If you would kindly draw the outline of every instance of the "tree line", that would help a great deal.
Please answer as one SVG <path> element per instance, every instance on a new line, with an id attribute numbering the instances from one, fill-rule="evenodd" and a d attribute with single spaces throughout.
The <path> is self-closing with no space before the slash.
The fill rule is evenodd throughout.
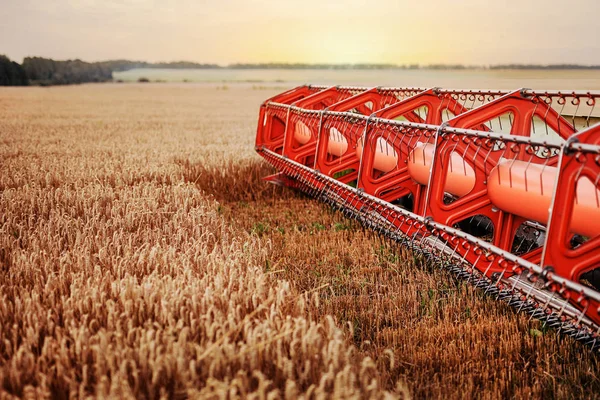
<path id="1" fill-rule="evenodd" d="M 114 60 L 90 63 L 78 59 L 61 61 L 40 57 L 26 57 L 21 65 L 11 60 L 7 56 L 0 55 L 0 86 L 20 86 L 29 84 L 46 86 L 53 85 L 76 84 L 90 82 L 103 82 L 112 81 L 114 71 L 124 71 L 136 68 L 197 69 L 208 69 L 223 68 L 216 64 L 204 64 L 184 61 L 163 63 L 151 63 L 142 61 Z"/>
<path id="2" fill-rule="evenodd" d="M 90 63 L 78 59 L 61 61 L 39 57 L 26 57 L 21 65 L 11 60 L 7 56 L 0 55 L 0 86 L 21 86 L 30 84 L 39 85 L 57 85 L 112 81 L 114 71 L 124 71 L 136 68 L 196 69 L 219 69 L 223 68 L 238 69 L 374 69 L 378 70 L 389 69 L 430 69 L 434 70 L 451 69 L 552 69 L 556 70 L 565 69 L 600 69 L 600 65 L 556 64 L 547 65 L 533 64 L 506 64 L 486 66 L 451 64 L 431 64 L 427 65 L 411 64 L 404 65 L 367 63 L 359 64 L 320 64 L 298 63 L 275 63 L 231 64 L 225 67 L 215 64 L 205 64 L 185 61 L 162 63 L 151 63 L 142 61 L 120 60 L 114 60 Z"/>
<path id="3" fill-rule="evenodd" d="M 28 85 L 29 80 L 22 66 L 3 55 L 0 55 L 0 86 L 23 86 Z"/>
<path id="4" fill-rule="evenodd" d="M 90 63 L 79 60 L 55 61 L 55 60 L 38 57 L 28 57 L 24 59 L 22 66 L 29 80 L 33 83 L 41 85 L 52 85 L 75 84 L 89 82 L 104 82 L 112 80 L 112 70 L 106 66 L 99 63 Z"/>
<path id="5" fill-rule="evenodd" d="M 519 70 L 524 69 L 551 70 L 582 69 L 589 70 L 596 70 L 600 69 L 600 65 L 562 64 L 506 64 L 484 65 L 444 64 L 384 64 L 372 63 L 350 64 L 322 64 L 300 63 L 235 63 L 223 68 L 238 69 L 327 69 L 336 70 L 359 69 L 388 70 L 461 70 L 490 69 L 494 70 L 503 69 Z"/>
<path id="6" fill-rule="evenodd" d="M 55 85 L 72 84 L 90 82 L 104 82 L 112 80 L 112 70 L 108 67 L 99 63 L 90 63 L 79 60 L 56 61 L 51 59 L 36 57 L 26 57 L 21 65 L 12 61 L 6 56 L 0 55 L 0 86 L 23 86 L 31 84 L 46 86 L 49 85 Z"/>

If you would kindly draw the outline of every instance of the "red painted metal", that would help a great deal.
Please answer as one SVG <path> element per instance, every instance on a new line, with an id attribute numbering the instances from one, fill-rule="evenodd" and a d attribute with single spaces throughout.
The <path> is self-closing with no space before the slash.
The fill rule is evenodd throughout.
<path id="1" fill-rule="evenodd" d="M 577 184 L 580 179 L 588 179 L 593 182 L 598 191 L 600 187 L 600 153 L 597 147 L 587 150 L 578 144 L 594 144 L 600 147 L 600 124 L 592 128 L 573 137 L 566 145 L 561 156 L 560 172 L 556 186 L 555 195 L 548 227 L 547 241 L 544 254 L 543 265 L 551 268 L 553 273 L 574 281 L 579 281 L 584 273 L 592 271 L 600 266 L 600 234 L 594 237 L 582 238 L 583 243 L 574 245 L 574 235 L 570 227 L 574 206 L 577 201 Z M 583 299 L 578 292 L 567 291 L 570 298 L 579 308 L 587 311 L 590 318 L 600 325 L 600 303 Z M 600 209 L 600 196 L 597 200 L 597 205 Z"/>
<path id="2" fill-rule="evenodd" d="M 360 172 L 360 187 L 364 189 L 366 193 L 372 194 L 385 200 L 393 202 L 405 196 L 412 195 L 413 210 L 421 215 L 424 211 L 425 189 L 414 181 L 410 175 L 407 164 L 412 150 L 418 142 L 430 143 L 434 141 L 435 131 L 428 129 L 401 128 L 384 123 L 376 122 L 367 129 L 365 137 L 367 145 L 362 168 Z M 468 96 L 478 96 L 470 103 L 492 101 L 504 92 L 442 91 L 438 89 L 429 89 L 384 108 L 376 112 L 375 116 L 385 119 L 396 119 L 400 118 L 404 121 L 426 123 L 439 126 L 443 120 L 469 111 Z M 373 158 L 378 144 L 382 140 L 391 145 L 398 156 L 398 163 L 395 169 L 387 173 L 383 174 L 373 168 Z M 465 101 L 461 102 L 463 95 Z"/>
<path id="3" fill-rule="evenodd" d="M 292 104 L 296 107 L 290 109 L 287 123 L 285 131 L 284 148 L 284 155 L 292 160 L 297 161 L 304 165 L 314 166 L 317 141 L 319 133 L 321 118 L 321 114 L 319 111 L 326 109 L 331 106 L 366 90 L 347 87 L 341 87 L 335 86 L 321 91 L 300 100 Z"/>
<path id="4" fill-rule="evenodd" d="M 288 109 L 281 106 L 288 105 L 310 96 L 323 90 L 320 86 L 300 86 L 275 96 L 265 101 L 260 107 L 256 139 L 255 145 L 280 153 L 283 149 L 283 144 L 284 136 L 287 120 Z"/>
<path id="5" fill-rule="evenodd" d="M 369 116 L 384 108 L 420 93 L 425 89 L 418 88 L 374 88 L 330 106 L 327 111 L 322 117 L 321 133 L 317 147 L 315 168 L 326 175 L 338 178 L 345 184 L 357 180 L 360 163 L 360 158 L 357 150 L 367 124 L 367 119 L 346 114 L 342 115 L 335 113 L 350 111 L 354 114 Z M 342 155 L 333 155 L 328 150 L 330 137 L 338 135 L 349 145 Z"/>
<path id="6" fill-rule="evenodd" d="M 549 289 L 566 299 L 590 320 L 600 326 L 599 304 L 575 284 L 571 285 L 564 280 L 580 282 L 583 274 L 600 267 L 600 235 L 576 247 L 572 245 L 574 235 L 568 227 L 576 196 L 575 181 L 584 176 L 597 185 L 600 175 L 600 127 L 591 128 L 576 136 L 577 130 L 589 126 L 599 94 L 585 93 L 538 92 L 527 90 L 505 91 L 472 91 L 433 89 L 356 88 L 303 86 L 274 97 L 261 106 L 256 143 L 256 149 L 280 171 L 275 181 L 288 185 L 298 185 L 304 190 L 331 200 L 378 226 L 382 224 L 408 237 L 430 238 L 452 248 L 454 255 L 490 279 L 499 280 L 531 270 L 530 264 L 551 265 L 553 272 L 541 274 L 539 278 L 547 280 Z M 491 172 L 506 161 L 518 161 L 520 166 L 532 164 L 560 169 L 545 245 L 541 243 L 545 229 L 542 221 L 531 221 L 520 213 L 500 209 L 491 201 L 487 188 Z M 475 177 L 472 189 L 458 194 L 449 191 L 448 176 L 455 176 L 453 157 L 464 163 Z M 431 172 L 426 184 L 415 179 L 409 167 L 417 158 L 414 152 L 426 150 L 432 153 L 418 160 L 429 159 Z M 472 229 L 469 225 L 473 218 L 490 221 L 493 234 L 480 236 L 491 248 L 482 245 L 472 231 L 459 235 L 455 229 Z M 540 235 L 525 251 L 515 246 L 524 228 L 531 227 Z M 399 204 L 413 213 L 407 217 L 388 204 Z M 581 116 L 577 113 L 583 103 L 589 108 L 589 114 Z M 382 200 L 377 202 L 360 193 Z M 593 147 L 582 147 L 577 143 L 584 143 Z M 381 167 L 384 157 L 388 166 Z M 526 168 L 519 173 L 528 173 Z"/>
<path id="7" fill-rule="evenodd" d="M 481 215 L 490 219 L 494 227 L 493 244 L 503 250 L 511 251 L 517 230 L 527 219 L 496 209 L 492 203 L 487 192 L 487 179 L 490 171 L 497 165 L 500 158 L 506 158 L 553 166 L 558 162 L 557 157 L 538 157 L 529 144 L 507 143 L 501 150 L 493 147 L 500 142 L 493 140 L 488 140 L 459 133 L 442 133 L 437 138 L 435 154 L 433 158 L 431 181 L 427 202 L 419 205 L 419 210 L 424 210 L 424 215 L 430 216 L 436 221 L 451 226 L 470 217 Z M 544 117 L 547 124 L 553 131 L 558 132 L 563 139 L 567 138 L 575 132 L 573 127 L 553 109 L 545 103 L 535 102 L 533 97 L 523 96 L 521 91 L 514 91 L 479 107 L 466 112 L 448 121 L 449 126 L 460 128 L 477 129 L 489 132 L 486 122 L 510 113 L 513 117 L 510 133 L 515 136 L 530 136 L 533 116 Z M 476 184 L 471 192 L 448 204 L 445 200 L 447 196 L 445 192 L 445 180 L 450 168 L 449 158 L 453 152 L 460 154 L 464 161 L 475 170 Z M 540 261 L 541 249 L 535 249 L 532 254 L 521 256 L 536 263 Z"/>

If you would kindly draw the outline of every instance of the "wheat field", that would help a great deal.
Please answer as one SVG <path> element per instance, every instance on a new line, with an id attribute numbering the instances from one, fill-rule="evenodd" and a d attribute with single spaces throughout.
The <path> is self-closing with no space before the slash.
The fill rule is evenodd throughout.
<path id="1" fill-rule="evenodd" d="M 337 212 L 298 193 L 266 184 L 260 178 L 274 172 L 252 151 L 259 103 L 284 88 L 171 84 L 104 84 L 67 87 L 0 89 L 0 397 L 53 398 L 111 397 L 124 398 L 412 398 L 575 398 L 600 396 L 600 361 L 585 348 L 489 298 L 401 248 L 388 243 Z"/>

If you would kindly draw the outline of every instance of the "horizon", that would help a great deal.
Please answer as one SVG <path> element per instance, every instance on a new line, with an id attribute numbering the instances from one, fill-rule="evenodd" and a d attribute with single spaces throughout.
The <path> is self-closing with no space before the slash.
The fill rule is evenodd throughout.
<path id="1" fill-rule="evenodd" d="M 283 68 L 296 66 L 301 67 L 331 67 L 334 69 L 359 69 L 364 66 L 370 69 L 434 69 L 439 66 L 442 69 L 452 69 L 457 67 L 463 69 L 492 69 L 498 67 L 538 67 L 551 69 L 554 67 L 572 67 L 596 69 L 600 68 L 600 64 L 568 63 L 552 63 L 548 64 L 540 63 L 511 63 L 489 64 L 433 63 L 425 64 L 421 63 L 399 64 L 371 62 L 351 63 L 321 63 L 299 62 L 285 62 L 271 61 L 251 63 L 243 62 L 234 62 L 226 64 L 210 63 L 200 61 L 182 60 L 183 59 L 169 61 L 161 60 L 153 62 L 144 60 L 130 59 L 109 59 L 94 61 L 85 60 L 79 57 L 67 59 L 58 59 L 34 55 L 29 55 L 20 60 L 17 60 L 9 57 L 10 60 L 23 64 L 25 58 L 37 58 L 50 59 L 57 62 L 63 62 L 80 61 L 86 63 L 102 63 L 125 62 L 147 64 L 151 66 L 173 64 L 186 64 L 202 66 L 209 66 L 212 68 L 221 68 L 242 67 L 257 68 L 275 66 Z M 143 67 L 132 67 L 135 68 L 145 68 Z"/>
<path id="2" fill-rule="evenodd" d="M 91 62 L 120 59 L 146 60 L 153 63 L 177 60 L 218 65 L 270 63 L 339 64 L 458 64 L 479 66 L 505 64 L 567 64 L 600 65 L 600 44 L 594 40 L 600 33 L 594 17 L 600 6 L 595 0 L 579 0 L 575 6 L 558 0 L 532 0 L 515 7 L 508 0 L 491 3 L 475 0 L 461 0 L 450 4 L 440 0 L 426 0 L 416 5 L 412 2 L 385 0 L 375 7 L 360 0 L 335 1 L 323 4 L 316 0 L 307 0 L 300 6 L 271 1 L 224 0 L 218 4 L 198 4 L 180 0 L 165 4 L 151 0 L 109 1 L 89 0 L 57 0 L 52 5 L 36 0 L 5 0 L 4 17 L 0 25 L 0 51 L 15 61 L 31 56 L 59 59 L 79 59 Z"/>

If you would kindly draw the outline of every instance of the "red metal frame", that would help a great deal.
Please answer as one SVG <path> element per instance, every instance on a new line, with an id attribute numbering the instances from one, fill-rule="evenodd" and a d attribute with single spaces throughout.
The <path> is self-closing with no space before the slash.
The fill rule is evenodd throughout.
<path id="1" fill-rule="evenodd" d="M 309 166 L 314 166 L 317 141 L 320 127 L 321 113 L 313 112 L 309 112 L 324 110 L 333 105 L 353 96 L 358 92 L 363 92 L 363 89 L 359 89 L 335 86 L 321 91 L 300 100 L 292 104 L 296 107 L 290 109 L 286 125 L 284 143 L 284 155 L 293 160 Z M 296 138 L 296 130 L 300 128 L 310 131 L 310 137 L 306 143 L 300 143 Z"/>
<path id="2" fill-rule="evenodd" d="M 543 265 L 551 268 L 558 275 L 574 281 L 579 281 L 582 274 L 600 266 L 600 235 L 591 238 L 576 248 L 572 248 L 571 241 L 573 235 L 570 231 L 570 224 L 576 197 L 577 181 L 582 177 L 587 177 L 593 182 L 597 182 L 600 171 L 600 154 L 593 152 L 587 153 L 576 148 L 578 143 L 600 145 L 600 124 L 575 136 L 567 143 L 561 156 L 559 174 L 549 223 L 543 261 Z M 580 298 L 580 293 L 568 293 L 570 297 L 580 309 L 589 309 L 588 316 L 600 325 L 600 303 L 591 301 L 587 302 Z"/>
<path id="3" fill-rule="evenodd" d="M 335 113 L 354 110 L 363 115 L 371 115 L 379 110 L 414 95 L 424 90 L 419 88 L 374 88 L 330 106 L 322 117 L 321 129 L 317 146 L 315 168 L 327 176 L 335 176 L 345 173 L 339 179 L 346 183 L 357 180 L 360 163 L 360 159 L 356 153 L 356 148 L 367 124 L 365 118 L 356 118 L 352 120 L 351 116 L 341 117 Z M 328 151 L 331 129 L 336 129 L 336 133 L 342 136 L 349 146 L 342 156 L 334 157 Z M 367 106 L 370 102 L 371 107 Z"/>
<path id="4" fill-rule="evenodd" d="M 398 137 L 394 134 L 391 141 L 381 131 L 380 126 L 374 127 L 370 126 L 366 132 L 367 143 L 371 149 L 375 149 L 377 142 L 380 138 L 387 140 L 399 156 L 397 168 L 383 175 L 372 168 L 373 153 L 368 150 L 364 155 L 365 160 L 361 169 L 359 180 L 360 187 L 367 193 L 372 194 L 387 201 L 394 201 L 409 194 L 413 195 L 414 210 L 424 213 L 425 188 L 413 181 L 408 171 L 407 163 L 410 151 L 415 145 L 416 140 L 427 143 L 433 142 L 434 138 L 432 135 L 420 135 L 420 131 L 415 129 L 409 130 L 410 137 Z M 418 93 L 399 102 L 390 105 L 376 112 L 374 116 L 386 119 L 393 119 L 401 117 L 410 122 L 438 125 L 442 123 L 445 110 L 450 110 L 454 116 L 469 112 L 465 102 L 473 97 L 472 103 L 479 101 L 480 103 L 491 102 L 505 92 L 493 91 L 448 91 L 432 88 Z M 428 112 L 425 118 L 414 111 L 427 107 Z"/>
<path id="5" fill-rule="evenodd" d="M 481 151 L 481 147 L 486 142 L 479 140 L 472 142 L 459 133 L 438 135 L 429 187 L 428 203 L 419 205 L 419 210 L 424 210 L 424 215 L 431 216 L 434 220 L 450 226 L 466 218 L 476 215 L 483 215 L 491 219 L 494 226 L 494 235 L 493 244 L 501 249 L 510 251 L 517 229 L 526 219 L 495 209 L 487 193 L 487 174 L 497 163 L 503 152 Z M 517 136 L 529 136 L 531 132 L 531 123 L 533 115 L 543 116 L 549 127 L 558 132 L 565 139 L 575 133 L 574 128 L 545 103 L 537 103 L 522 95 L 522 91 L 515 91 L 458 116 L 448 122 L 449 126 L 460 128 L 487 130 L 485 122 L 510 112 L 514 117 L 511 134 Z M 444 203 L 445 182 L 450 166 L 449 160 L 452 152 L 463 155 L 463 160 L 474 169 L 476 174 L 476 185 L 472 191 L 449 205 Z M 513 151 L 517 159 L 525 160 L 535 163 L 546 163 L 553 166 L 558 162 L 557 158 L 548 160 L 533 156 L 519 146 L 521 151 Z M 542 252 L 537 250 L 533 253 L 522 257 L 538 263 Z M 517 146 L 513 142 L 510 146 Z"/>
<path id="6" fill-rule="evenodd" d="M 527 220 L 523 217 L 495 209 L 487 192 L 489 173 L 508 152 L 512 159 L 553 166 L 558 164 L 559 156 L 542 157 L 531 151 L 531 140 L 525 139 L 514 140 L 514 136 L 530 137 L 532 119 L 536 116 L 563 139 L 568 139 L 559 167 L 559 176 L 545 246 L 532 251 L 519 257 L 535 264 L 552 265 L 554 275 L 578 282 L 582 274 L 600 265 L 600 235 L 573 249 L 570 244 L 569 224 L 576 192 L 575 182 L 582 175 L 594 181 L 600 172 L 600 156 L 586 156 L 570 138 L 576 133 L 574 116 L 571 124 L 553 105 L 565 106 L 567 97 L 572 96 L 571 107 L 578 107 L 584 94 L 540 93 L 524 90 L 510 92 L 490 91 L 453 91 L 440 89 L 414 90 L 410 96 L 394 94 L 388 89 L 332 88 L 303 86 L 274 97 L 261 106 L 256 142 L 257 150 L 291 180 L 308 182 L 309 190 L 319 192 L 326 191 L 349 209 L 362 210 L 367 204 L 381 218 L 406 235 L 433 236 L 453 247 L 456 254 L 489 278 L 522 273 L 521 264 L 496 256 L 491 256 L 471 238 L 461 236 L 444 229 L 430 227 L 426 222 L 416 222 L 378 203 L 366 199 L 344 186 L 332 185 L 302 169 L 292 167 L 286 160 L 294 161 L 347 184 L 355 180 L 363 192 L 390 203 L 411 193 L 416 214 L 448 227 L 474 215 L 485 215 L 494 225 L 493 247 L 501 251 L 511 251 L 517 230 Z M 453 151 L 458 153 L 475 172 L 475 185 L 471 191 L 448 204 L 444 203 L 446 179 Z M 435 145 L 429 185 L 422 185 L 414 181 L 408 170 L 409 158 L 417 141 Z M 585 313 L 591 320 L 600 325 L 599 304 L 572 290 L 554 285 L 553 289 Z M 397 156 L 397 166 L 385 174 L 374 169 L 375 154 L 382 139 L 389 144 Z M 511 137 L 491 134 L 486 121 L 511 113 Z M 328 150 L 329 138 L 333 128 L 349 144 L 343 154 L 333 156 Z M 582 143 L 600 145 L 600 125 L 573 137 Z M 301 122 L 310 132 L 310 139 L 303 143 L 296 141 L 294 133 Z M 587 93 L 587 105 L 593 108 L 599 95 Z M 444 123 L 444 110 L 450 110 L 454 117 Z M 428 110 L 426 117 L 415 112 L 425 106 Z M 269 150 L 285 157 L 280 159 L 267 154 Z M 290 183 L 281 175 L 276 181 L 286 184 Z M 400 116 L 409 122 L 391 121 Z M 504 147 L 494 147 L 494 143 L 501 143 Z M 477 134 L 465 129 L 477 129 Z M 362 146 L 361 157 L 356 152 Z M 553 145 L 535 144 L 540 147 Z"/>
<path id="7" fill-rule="evenodd" d="M 364 138 L 364 146 L 362 154 L 362 165 L 359 172 L 359 187 L 368 193 L 387 201 L 392 202 L 407 195 L 412 194 L 415 207 L 423 201 L 424 193 L 424 188 L 413 180 L 408 170 L 409 153 L 418 141 L 425 143 L 434 141 L 436 130 L 432 126 L 412 127 L 404 128 L 400 125 L 377 119 L 368 125 Z M 397 155 L 397 164 L 393 170 L 384 174 L 375 170 L 374 165 L 375 153 L 381 145 L 381 140 L 389 144 Z"/>
<path id="8" fill-rule="evenodd" d="M 267 149 L 280 153 L 283 149 L 283 142 L 287 118 L 287 109 L 278 105 L 288 105 L 322 91 L 322 88 L 318 87 L 305 85 L 290 90 L 272 97 L 264 102 L 260 107 L 255 146 L 262 146 Z"/>

